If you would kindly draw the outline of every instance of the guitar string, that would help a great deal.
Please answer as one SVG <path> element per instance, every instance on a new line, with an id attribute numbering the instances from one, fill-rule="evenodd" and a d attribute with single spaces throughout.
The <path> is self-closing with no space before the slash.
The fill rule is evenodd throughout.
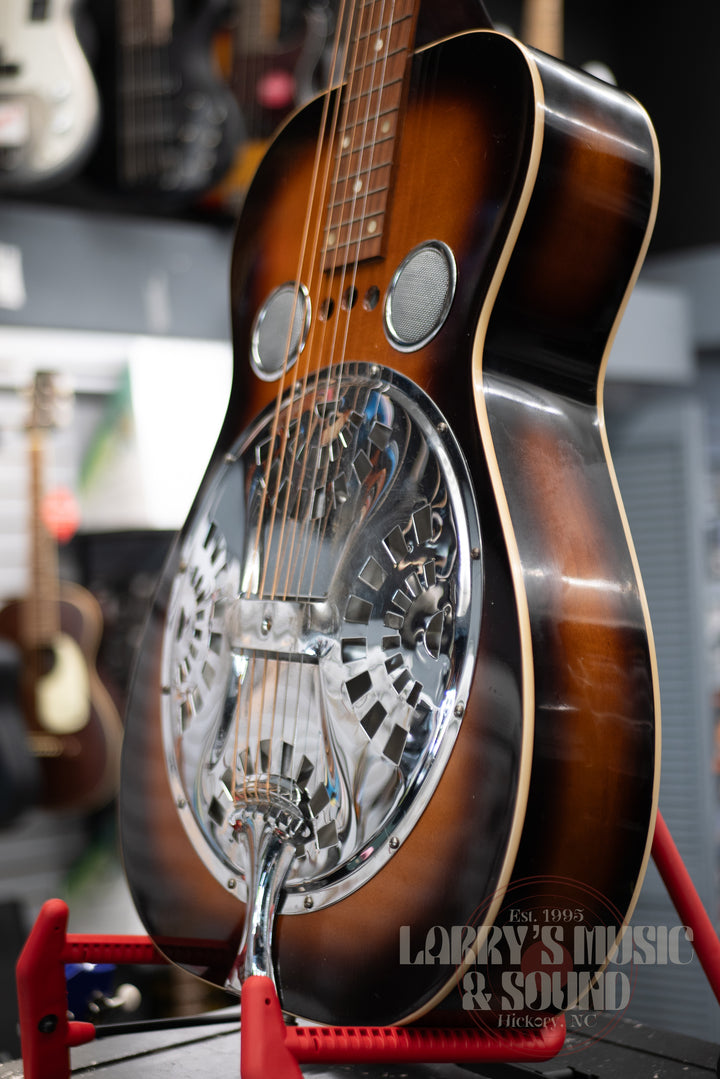
<path id="1" fill-rule="evenodd" d="M 325 214 L 328 192 L 337 189 L 339 162 L 335 165 L 333 176 L 333 149 L 347 125 L 347 96 L 338 91 L 331 125 L 321 124 L 320 143 L 325 148 L 325 170 L 320 188 L 313 184 L 310 212 L 317 220 L 308 259 L 307 287 L 312 306 L 320 310 L 320 296 L 323 290 L 326 249 L 323 245 L 322 237 L 325 224 Z M 306 401 L 313 358 L 328 351 L 327 337 L 331 323 L 329 318 L 319 317 L 312 324 L 307 345 L 298 359 L 298 372 L 303 374 L 298 381 L 301 399 Z M 275 574 L 272 588 L 273 594 L 279 593 L 282 557 L 275 561 Z M 292 458 L 297 459 L 302 433 L 302 425 L 296 425 Z M 309 458 L 309 454 L 304 454 L 298 486 L 302 487 L 305 481 Z M 316 407 L 319 391 L 316 379 L 308 407 L 311 414 Z M 288 555 L 284 594 L 287 598 L 291 569 L 292 555 Z M 287 521 L 290 493 L 288 489 L 283 510 L 283 528 Z M 304 276 L 304 259 L 301 259 L 298 276 L 298 287 Z M 311 423 L 306 433 L 306 441 L 311 441 L 314 429 Z M 333 338 L 330 349 L 330 363 L 332 366 L 335 342 Z M 356 55 L 349 66 L 357 65 Z M 339 39 L 335 47 L 337 55 L 339 48 Z M 286 540 L 281 536 L 281 546 Z M 333 337 L 338 333 L 334 330 Z"/>
<path id="2" fill-rule="evenodd" d="M 152 4 L 144 6 L 139 40 L 135 46 L 139 55 L 139 91 L 136 89 L 136 118 L 137 126 L 130 135 L 131 141 L 136 152 L 135 174 L 132 178 L 135 185 L 142 184 L 152 171 L 154 164 L 151 157 L 153 121 L 153 100 L 154 88 L 152 84 Z M 143 6 L 136 0 L 136 9 Z"/>
<path id="3" fill-rule="evenodd" d="M 366 221 L 369 198 L 368 187 L 358 188 L 358 171 L 353 169 L 353 159 L 357 157 L 359 164 L 367 157 L 372 164 L 376 147 L 382 94 L 390 49 L 390 30 L 393 24 L 394 3 L 392 3 L 387 38 L 377 37 L 383 32 L 385 23 L 385 0 L 382 1 L 379 16 L 370 14 L 368 30 L 364 26 L 364 17 L 370 9 L 366 4 L 359 11 L 357 38 L 358 46 L 364 41 L 364 56 L 354 64 L 353 77 L 347 81 L 344 121 L 337 142 L 336 169 L 329 209 L 327 231 L 322 252 L 321 277 L 331 253 L 331 276 L 339 270 L 338 310 L 334 325 L 331 360 L 326 372 L 324 393 L 319 393 L 320 377 L 316 381 L 315 397 L 320 396 L 322 417 L 318 419 L 318 442 L 313 476 L 308 488 L 306 517 L 303 527 L 304 541 L 298 545 L 298 556 L 303 555 L 299 570 L 296 563 L 297 584 L 294 592 L 307 592 L 308 598 L 314 594 L 332 509 L 332 498 L 328 496 L 331 462 L 332 434 L 323 454 L 323 435 L 327 430 L 328 417 L 324 407 L 329 403 L 331 385 L 334 379 L 333 397 L 337 408 L 330 422 L 339 426 L 337 407 L 344 397 L 343 382 L 352 309 L 363 234 L 361 227 L 356 244 L 351 242 L 353 224 Z M 297 731 L 304 660 L 302 654 L 298 666 L 295 725 Z M 346 215 L 342 208 L 349 204 L 351 209 L 347 226 L 349 242 L 343 246 L 340 234 Z M 304 590 L 300 587 L 306 573 L 309 555 L 315 552 L 309 587 Z M 320 492 L 323 513 L 316 525 L 314 494 Z M 341 207 L 334 244 L 330 235 L 336 207 Z M 336 457 L 334 480 L 338 477 L 340 462 Z M 307 709 L 305 738 L 310 724 L 310 713 Z M 366 95 L 365 112 L 362 116 L 362 98 Z M 314 532 L 313 542 L 308 541 L 308 534 Z M 359 437 L 359 428 L 354 434 L 354 443 Z"/>
<path id="4" fill-rule="evenodd" d="M 337 174 L 331 177 L 333 166 L 333 149 L 339 142 L 339 133 L 346 129 L 346 117 L 343 113 L 347 108 L 345 96 L 339 91 L 335 97 L 335 106 L 331 124 L 322 123 L 317 150 L 321 153 L 325 147 L 325 172 L 320 189 L 312 185 L 307 217 L 315 216 L 316 222 L 313 240 L 309 252 L 307 280 L 309 297 L 316 297 L 318 310 L 324 275 L 319 253 L 324 251 L 321 241 L 328 190 L 333 190 L 337 182 Z M 294 444 L 289 457 L 283 452 L 281 460 L 297 461 L 303 429 L 302 418 L 304 413 L 308 416 L 300 474 L 295 483 L 299 494 L 297 512 L 301 513 L 307 471 L 311 457 L 313 436 L 318 422 L 316 417 L 319 388 L 319 378 L 314 380 L 309 395 L 308 388 L 313 357 L 322 356 L 327 348 L 328 321 L 320 321 L 319 335 L 315 321 L 313 335 L 299 364 L 302 375 L 297 397 L 299 407 L 295 422 Z M 273 597 L 278 595 L 281 565 L 285 559 L 287 566 L 283 599 L 287 599 L 293 550 L 298 529 L 290 529 L 291 540 L 289 553 L 286 547 L 286 527 L 294 477 L 290 476 L 287 481 L 272 591 Z M 285 688 L 285 701 L 282 711 L 281 743 L 285 744 L 286 736 L 290 738 L 291 747 L 296 743 L 297 720 L 301 697 L 302 679 L 306 669 L 302 654 L 294 666 L 297 671 L 296 704 L 292 732 L 288 735 L 286 728 L 287 702 L 290 684 L 290 673 L 286 669 Z M 271 716 L 270 744 L 272 747 L 278 702 L 277 683 Z M 304 277 L 302 258 L 298 270 L 297 288 Z M 311 512 L 311 502 L 306 499 L 306 523 Z M 340 45 L 339 34 L 335 44 L 336 58 Z M 331 347 L 330 368 L 334 351 Z"/>
<path id="5" fill-rule="evenodd" d="M 154 77 L 158 79 L 155 95 L 158 102 L 157 127 L 152 141 L 158 148 L 158 155 L 156 176 L 165 177 L 163 184 L 176 185 L 181 191 L 184 183 L 183 175 L 184 157 L 181 126 L 176 129 L 176 123 L 182 124 L 183 95 L 182 75 L 179 68 L 177 82 L 173 77 L 173 64 L 171 52 L 174 16 L 174 0 L 165 0 L 166 8 L 163 14 L 158 16 L 157 41 L 151 57 L 156 57 Z M 191 152 L 197 155 L 197 147 Z M 158 129 L 161 135 L 157 139 Z"/>
<path id="6" fill-rule="evenodd" d="M 126 182 L 127 172 L 132 166 L 132 155 L 133 151 L 130 134 L 136 123 L 136 117 L 132 115 L 135 106 L 134 73 L 134 61 L 132 27 L 134 21 L 133 0 L 127 0 L 127 7 L 120 2 L 115 9 L 115 22 L 119 45 L 118 59 L 119 69 L 116 90 L 117 95 L 115 107 L 118 143 L 116 150 L 118 177 L 121 183 Z M 132 86 L 133 90 L 131 95 L 128 88 Z"/>
<path id="7" fill-rule="evenodd" d="M 246 126 L 246 137 L 250 148 L 254 138 L 259 137 L 256 99 L 253 90 L 253 75 L 256 71 L 257 50 L 264 40 L 261 30 L 262 18 L 261 13 L 268 0 L 240 0 L 237 23 L 234 38 L 237 50 L 237 54 L 233 61 L 235 88 L 235 93 L 245 112 Z"/>
<path id="8" fill-rule="evenodd" d="M 344 179 L 344 193 L 342 198 L 338 197 L 338 184 L 336 176 L 334 197 L 331 201 L 331 206 L 343 205 L 350 201 L 353 208 L 348 228 L 352 231 L 352 224 L 366 219 L 370 192 L 367 186 L 363 190 L 362 198 L 358 200 L 358 189 L 354 184 L 351 200 L 347 196 L 348 185 L 354 177 L 357 182 L 358 169 L 355 173 L 351 167 L 353 156 L 357 153 L 361 162 L 366 150 L 372 160 L 374 148 L 378 141 L 377 135 L 382 101 L 382 88 L 387 82 L 386 78 L 372 75 L 370 79 L 370 89 L 367 93 L 367 104 L 365 117 L 354 116 L 353 127 L 365 127 L 364 137 L 359 140 L 361 151 L 353 149 L 354 143 L 350 138 L 351 153 L 348 155 L 347 174 Z M 309 594 L 313 593 L 332 505 L 329 499 L 326 504 L 327 508 L 317 532 L 315 544 L 301 543 L 299 550 L 304 551 L 305 556 L 298 577 L 297 593 L 301 592 L 300 585 L 306 568 L 308 555 L 313 548 L 316 553 Z M 345 262 L 342 268 L 340 296 L 346 295 L 348 290 L 354 290 L 362 240 L 361 229 L 356 244 L 348 243 L 345 247 Z M 363 80 L 369 70 L 382 64 L 384 76 L 390 51 L 390 42 L 388 37 L 382 60 L 378 59 L 380 52 L 375 56 L 374 65 L 368 65 L 368 50 L 370 46 L 370 38 L 366 35 L 367 47 L 363 64 L 359 66 L 359 93 L 355 96 L 355 87 L 349 85 L 347 91 L 348 101 L 355 97 L 359 102 L 363 95 Z M 316 458 L 315 475 L 309 491 L 320 490 L 320 485 L 326 492 L 329 476 L 330 463 L 329 446 L 322 466 L 322 445 L 319 443 Z M 344 340 L 340 352 L 339 372 L 337 379 L 340 388 L 337 394 L 339 400 L 342 395 L 342 372 L 344 367 L 350 315 L 353 304 L 349 303 L 346 307 Z M 303 671 L 303 656 L 298 667 L 298 683 L 296 697 L 298 709 L 301 699 L 301 683 Z M 307 537 L 307 525 L 311 523 L 314 504 L 310 494 L 308 504 L 304 532 Z M 329 367 L 328 372 L 325 398 L 327 402 L 332 371 Z M 354 247 L 356 252 L 353 264 L 348 261 L 348 253 Z M 343 249 L 340 245 L 335 245 L 333 257 L 337 269 L 337 252 Z M 367 135 L 367 131 L 372 119 L 373 131 L 371 139 Z M 342 167 L 342 151 L 338 155 L 338 172 Z M 318 483 L 321 466 L 324 471 L 322 486 Z M 384 4 L 378 26 L 383 27 L 384 19 Z M 394 22 L 392 14 L 387 29 L 389 35 Z M 359 201 L 363 207 L 358 217 L 355 209 Z M 377 38 L 373 29 L 373 41 L 382 45 L 381 39 Z M 373 115 L 373 93 L 378 99 Z M 378 19 L 370 19 L 371 29 L 378 23 Z M 327 258 L 327 243 L 323 251 L 323 261 Z M 341 316 L 342 306 L 335 324 L 339 325 Z M 336 479 L 339 462 L 339 457 L 336 466 Z M 359 436 L 359 430 L 355 435 L 356 440 Z M 379 88 L 373 92 L 372 87 Z M 349 279 L 351 284 L 347 285 Z"/>
<path id="9" fill-rule="evenodd" d="M 382 0 L 379 9 L 377 2 L 373 2 L 368 29 L 362 28 L 366 36 L 365 63 L 359 73 L 356 104 L 353 109 L 353 128 L 344 169 L 346 174 L 342 196 L 343 208 L 349 204 L 349 214 L 342 209 L 339 215 L 341 221 L 345 219 L 348 236 L 346 245 L 343 249 L 345 258 L 339 295 L 347 298 L 344 308 L 344 332 L 339 369 L 336 375 L 338 404 L 344 399 L 343 381 L 352 314 L 365 227 L 375 217 L 369 212 L 371 177 L 376 166 L 379 128 L 390 55 L 392 30 L 395 25 L 396 4 L 394 0 L 386 8 L 386 0 Z M 328 507 L 318 532 L 310 592 L 314 590 L 332 510 L 332 501 L 328 498 Z M 359 176 L 367 157 L 367 181 L 363 183 Z M 354 436 L 354 444 L 360 440 L 361 426 L 358 422 Z M 334 473 L 336 479 L 339 468 L 339 456 Z M 356 226 L 357 241 L 353 242 L 353 230 Z M 361 103 L 366 93 L 364 116 Z M 331 463 L 327 461 L 328 475 L 323 479 L 326 484 Z M 356 170 L 352 167 L 354 157 L 357 161 Z M 341 243 L 340 230 L 336 242 Z M 366 407 L 364 398 L 361 407 Z M 358 386 L 356 396 L 361 392 Z"/>
<path id="10" fill-rule="evenodd" d="M 353 304 L 348 304 L 347 307 L 345 321 L 345 334 L 341 353 L 339 383 L 341 386 L 342 380 L 342 375 L 345 359 L 345 353 L 349 323 L 350 313 Z M 352 283 L 351 288 L 354 288 L 354 284 L 356 277 L 360 253 L 360 243 L 363 235 L 360 235 L 356 247 L 356 254 L 350 277 Z M 345 196 L 341 201 L 336 198 L 332 200 L 331 205 L 343 204 L 347 202 L 347 191 L 348 185 L 352 176 L 352 171 L 349 167 L 347 176 L 345 178 Z M 368 94 L 366 117 L 364 119 L 364 126 L 367 129 L 372 110 L 372 102 L 373 92 L 372 88 Z M 345 286 L 348 279 L 350 264 L 347 257 L 347 249 L 345 255 L 345 263 L 342 269 L 341 280 L 341 284 Z M 379 120 L 379 108 L 381 101 L 381 92 L 379 89 L 377 93 L 378 99 L 378 115 L 375 116 L 375 125 L 374 138 L 376 141 L 377 127 Z M 318 447 L 318 453 L 316 457 L 315 475 L 317 477 L 321 459 L 321 445 L 319 442 Z M 392 26 L 392 17 L 388 29 L 388 35 L 387 44 L 385 50 L 386 55 L 383 58 L 383 65 L 387 65 L 387 53 L 389 49 L 389 36 Z M 360 70 L 360 87 L 362 91 L 362 82 L 363 76 L 367 68 L 367 54 L 365 60 Z M 278 579 L 280 560 L 279 558 L 276 564 L 275 586 L 272 593 L 276 594 L 276 583 Z M 317 552 L 316 559 L 316 563 L 313 572 L 313 579 L 316 576 L 320 552 L 316 545 Z M 259 737 L 261 734 L 262 726 L 261 724 L 264 707 L 261 705 L 260 718 L 258 725 Z M 310 514 L 312 510 L 312 502 L 308 501 L 307 517 L 306 524 L 310 521 Z M 363 195 L 363 202 L 366 207 L 369 196 L 367 187 Z M 322 534 L 318 539 L 321 544 L 328 518 L 326 513 Z M 353 194 L 352 202 L 353 206 L 358 202 L 356 189 Z M 327 243 L 323 251 L 323 268 L 326 261 L 327 249 Z M 334 257 L 334 265 L 333 269 L 337 268 L 337 250 L 340 249 L 336 247 L 336 251 Z M 304 458 L 303 467 L 306 467 L 309 454 L 305 453 Z M 282 466 L 278 478 L 278 484 L 282 483 Z M 367 145 L 371 145 L 367 139 L 361 141 L 361 146 Z M 260 746 L 258 743 L 257 752 L 257 760 L 260 760 Z M 338 170 L 340 167 L 342 155 L 338 153 Z M 305 562 L 307 559 L 307 554 L 311 547 L 307 544 L 305 548 L 306 554 Z M 300 688 L 298 685 L 298 690 L 297 699 L 299 708 L 300 694 Z M 357 219 L 354 212 L 351 216 L 351 221 L 356 221 Z M 315 401 L 309 411 L 311 415 L 314 413 L 314 407 Z M 308 438 L 310 439 L 313 431 L 309 428 L 308 433 Z M 330 376 L 330 369 L 329 369 L 327 385 L 329 388 Z M 277 678 L 275 681 L 275 694 L 277 697 Z M 336 192 L 338 185 L 336 177 L 334 184 Z M 371 78 L 371 87 L 375 84 L 376 80 Z M 317 397 L 318 380 L 316 380 L 315 387 Z M 272 712 L 273 722 L 276 713 L 274 708 Z M 366 43 L 366 48 L 370 47 L 369 37 Z M 264 699 L 265 680 L 263 680 L 263 697 Z M 335 321 L 335 325 L 339 325 L 340 317 Z M 281 465 L 285 455 L 281 452 Z M 346 292 L 344 287 L 341 290 L 341 296 Z M 299 678 L 302 679 L 302 669 L 299 673 Z M 299 439 L 300 426 L 298 423 L 298 437 Z M 349 89 L 348 91 L 348 98 L 352 97 Z M 254 677 L 251 681 L 251 686 L 254 685 Z M 378 85 L 382 88 L 382 79 Z M 352 160 L 352 153 L 349 158 L 350 163 Z M 300 400 L 304 401 L 305 397 L 301 396 Z M 354 120 L 355 126 L 357 126 L 357 119 Z M 272 736 L 269 743 L 272 747 Z M 362 8 L 361 13 L 366 10 L 366 8 Z M 317 483 L 314 483 L 312 489 L 314 489 Z M 361 219 L 365 216 L 361 213 Z M 348 249 L 352 250 L 349 244 Z M 286 367 L 288 357 L 286 357 Z M 377 57 L 375 63 L 377 66 Z M 268 549 L 268 558 L 270 553 Z M 287 563 L 289 568 L 290 562 Z M 302 483 L 300 487 L 302 491 Z M 350 142 L 352 146 L 352 140 Z M 372 154 L 372 148 L 370 152 Z"/>
<path id="11" fill-rule="evenodd" d="M 134 154 L 130 179 L 131 186 L 137 186 L 151 170 L 149 132 L 151 128 L 152 104 L 149 95 L 152 88 L 149 77 L 151 67 L 150 44 L 151 27 L 150 14 L 151 5 L 143 6 L 141 0 L 135 0 L 134 17 L 136 38 L 131 40 L 131 45 L 136 82 L 133 91 L 134 116 L 132 126 L 128 133 L 128 138 Z M 138 23 L 138 9 L 142 12 Z"/>
<path id="12" fill-rule="evenodd" d="M 306 552 L 293 592 L 300 598 L 303 572 L 311 546 L 308 536 L 312 531 L 314 506 L 313 493 L 317 488 L 317 475 L 322 453 L 323 414 L 332 377 L 339 322 L 326 317 L 316 322 L 312 345 L 304 358 L 300 418 L 304 414 L 308 416 L 300 474 L 297 479 L 298 501 L 298 519 L 296 527 L 290 530 L 289 550 L 281 551 L 276 562 L 274 593 L 278 592 L 281 566 L 285 562 L 285 582 L 282 590 L 283 598 L 287 599 L 291 579 L 301 553 Z M 331 208 L 336 201 L 342 157 L 340 148 L 348 128 L 349 92 L 337 94 L 333 129 L 326 137 L 326 180 L 323 185 L 321 198 L 316 199 L 317 223 L 309 270 L 309 295 L 316 298 L 315 306 L 320 314 L 320 300 L 326 279 L 327 231 L 332 214 Z M 301 653 L 293 668 L 297 673 L 295 687 L 295 707 L 290 731 L 286 730 L 291 674 L 286 670 L 285 695 L 282 711 L 281 743 L 296 747 L 303 677 L 306 673 L 305 657 Z M 318 372 L 308 395 L 308 383 L 312 356 L 321 357 L 329 351 L 329 357 L 324 396 Z M 350 27 L 350 41 L 354 54 L 348 61 L 348 72 L 355 72 L 358 66 L 359 35 L 355 35 Z M 298 421 L 295 446 L 290 460 L 296 460 L 302 427 Z M 331 293 L 332 275 L 331 271 L 327 276 L 327 293 Z M 286 500 L 283 529 L 290 503 Z M 308 712 L 304 742 L 307 747 Z M 317 434 L 316 448 L 313 455 L 313 438 Z M 309 601 L 312 594 L 312 587 L 307 591 Z M 311 456 L 315 463 L 310 468 Z M 305 519 L 300 521 L 301 511 Z"/>
<path id="13" fill-rule="evenodd" d="M 262 133 L 258 130 L 259 108 L 254 90 L 257 85 L 256 54 L 241 45 L 242 37 L 259 47 L 263 44 L 262 12 L 267 0 L 258 3 L 241 0 L 236 9 L 237 22 L 232 40 L 237 51 L 232 61 L 234 91 L 238 100 L 243 103 L 246 111 L 246 137 L 249 143 Z M 231 793 L 232 801 L 236 801 L 240 722 L 243 703 L 243 684 L 248 685 L 246 736 L 244 740 L 243 797 L 247 799 L 250 758 L 250 741 L 257 656 L 254 649 L 237 681 L 237 693 L 233 721 L 234 730 Z M 273 448 L 277 435 L 277 422 L 279 415 L 277 408 L 271 431 L 270 446 L 253 551 L 252 561 L 259 555 L 261 533 L 263 524 L 273 458 Z M 257 742 L 255 756 L 255 768 L 259 767 L 262 736 L 262 718 L 264 710 L 267 663 L 265 658 L 263 676 L 261 680 L 263 688 L 259 709 Z M 263 596 L 267 566 L 263 571 L 258 588 L 258 597 Z M 276 404 L 280 405 L 284 384 L 284 373 Z M 288 343 L 285 356 L 290 356 Z"/>
<path id="14" fill-rule="evenodd" d="M 270 427 L 267 457 L 261 489 L 253 550 L 250 556 L 251 562 L 259 563 L 266 510 L 271 489 L 271 475 L 280 425 L 280 419 L 290 366 L 293 320 L 291 319 L 287 336 L 284 359 Z M 254 672 L 256 654 L 253 650 L 249 663 L 249 669 L 238 681 L 238 693 L 235 720 L 235 738 L 234 765 L 232 775 L 232 798 L 236 799 L 237 752 L 242 682 L 246 681 L 249 687 L 248 718 L 246 726 L 246 761 L 249 761 L 249 740 L 253 712 L 252 701 L 255 681 Z M 317 191 L 323 158 L 323 133 L 334 128 L 337 123 L 337 109 L 340 98 L 339 94 L 335 95 L 336 108 L 330 128 L 328 122 L 331 94 L 326 92 L 323 101 L 320 131 L 315 150 L 310 190 Z M 279 488 L 282 481 L 282 469 L 277 478 L 278 490 L 271 501 L 270 520 L 267 526 L 268 538 L 264 565 L 254 586 L 259 598 L 264 594 Z M 298 267 L 294 292 L 294 306 L 298 304 L 300 283 L 307 252 L 312 221 L 313 206 L 310 202 L 305 219 L 300 244 Z M 283 461 L 287 448 L 289 422 L 280 437 L 279 460 Z M 333 62 L 334 71 L 340 46 L 340 32 L 335 39 Z M 247 795 L 247 766 L 244 770 L 243 790 Z M 317 242 L 317 231 L 312 240 L 311 250 L 316 250 Z M 327 169 L 320 189 L 325 190 L 327 182 Z M 342 0 L 343 8 L 347 0 Z"/>
<path id="15" fill-rule="evenodd" d="M 344 324 L 339 352 L 338 371 L 334 372 L 332 366 L 328 368 L 324 397 L 326 403 L 329 396 L 331 380 L 334 376 L 337 383 L 337 404 L 342 396 L 342 376 L 346 357 L 352 302 L 343 302 L 346 295 L 350 301 L 349 291 L 355 287 L 361 237 L 357 244 L 358 254 L 352 267 L 351 284 L 347 285 L 349 268 L 347 253 L 354 245 L 330 244 L 327 236 L 322 255 L 324 265 L 327 260 L 329 246 L 333 248 L 330 273 L 334 274 L 340 269 L 339 303 L 333 345 L 333 359 L 341 332 L 341 320 Z M 372 157 L 376 131 L 369 140 L 365 134 L 359 141 L 361 150 L 352 149 L 356 141 L 347 134 L 350 126 L 347 120 L 352 102 L 360 96 L 355 94 L 355 87 L 349 84 L 347 90 L 348 107 L 343 131 L 344 139 L 339 140 L 337 172 L 328 220 L 331 221 L 334 208 L 349 204 L 354 205 L 358 200 L 358 191 L 354 184 L 350 198 L 347 193 L 354 175 L 350 166 L 353 156 L 365 154 L 366 149 Z M 322 551 L 325 530 L 329 522 L 329 515 L 327 511 L 322 519 L 321 530 L 315 544 L 303 544 L 300 549 L 304 552 L 304 559 L 299 572 L 299 581 L 304 577 L 310 552 L 315 550 L 315 559 L 309 592 L 312 593 Z M 320 446 L 316 458 L 316 468 L 312 483 L 312 490 L 326 490 L 330 472 L 331 444 L 326 447 L 327 452 L 323 455 Z M 371 110 L 371 96 L 368 96 L 368 106 L 365 118 L 355 117 L 352 123 L 353 130 L 364 126 L 367 131 Z M 340 193 L 340 174 L 343 168 L 344 142 L 349 141 L 350 152 L 347 156 L 347 174 L 343 180 L 344 191 Z M 362 63 L 358 65 L 360 86 L 369 67 L 367 51 Z M 365 220 L 368 197 L 366 189 L 363 195 L 364 210 L 360 212 L 359 220 Z M 338 263 L 338 254 L 341 250 L 345 252 L 345 263 L 340 267 Z M 339 426 L 339 418 L 334 416 L 335 429 Z M 336 477 L 340 461 L 336 461 Z M 351 214 L 350 221 L 358 220 Z M 376 81 L 371 77 L 371 86 Z M 328 499 L 326 506 L 331 506 Z"/>

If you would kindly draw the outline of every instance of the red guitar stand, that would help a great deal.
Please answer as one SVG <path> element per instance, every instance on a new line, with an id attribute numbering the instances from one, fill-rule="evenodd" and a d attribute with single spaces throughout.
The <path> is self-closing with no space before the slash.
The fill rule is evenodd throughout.
<path id="1" fill-rule="evenodd" d="M 534 1062 L 553 1058 L 564 1044 L 566 1030 L 563 1016 L 554 1017 L 537 1031 L 529 1033 L 506 1030 L 491 1034 L 475 1029 L 428 1029 L 417 1027 L 286 1027 L 278 998 L 271 980 L 257 975 L 246 980 L 242 992 L 241 1079 L 302 1079 L 299 1063 L 444 1063 Z M 68 1020 L 65 963 L 157 964 L 167 962 L 147 936 L 67 935 L 68 908 L 62 900 L 52 899 L 44 904 L 17 963 L 17 987 L 24 1079 L 67 1079 L 70 1075 L 70 1048 L 89 1042 L 96 1036 L 93 1023 Z M 662 817 L 658 813 L 652 855 L 682 922 L 693 929 L 695 951 L 716 997 L 720 1004 L 720 942 Z"/>

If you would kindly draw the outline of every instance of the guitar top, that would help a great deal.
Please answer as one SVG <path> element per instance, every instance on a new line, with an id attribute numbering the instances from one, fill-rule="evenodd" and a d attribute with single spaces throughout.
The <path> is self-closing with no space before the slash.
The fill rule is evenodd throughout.
<path id="1" fill-rule="evenodd" d="M 575 911 L 582 932 L 606 943 L 585 956 L 560 949 L 548 1011 L 572 1007 L 603 965 L 638 896 L 650 852 L 659 781 L 659 700 L 652 637 L 643 589 L 610 457 L 601 408 L 608 352 L 647 248 L 657 206 L 657 143 L 647 115 L 632 98 L 494 31 L 468 31 L 416 48 L 417 0 L 396 0 L 391 21 L 375 0 L 356 0 L 347 25 L 345 79 L 291 116 L 271 143 L 252 181 L 238 223 L 230 273 L 235 379 L 213 461 L 158 587 L 139 652 L 127 711 L 120 807 L 124 861 L 135 902 L 151 937 L 172 961 L 234 992 L 254 973 L 273 977 L 285 1010 L 324 1023 L 377 1024 L 410 1020 L 435 1012 L 457 987 L 467 1023 L 533 1008 L 522 981 L 542 960 L 498 943 L 555 908 Z M 519 992 L 511 1001 L 503 990 L 506 972 Z"/>
<path id="2" fill-rule="evenodd" d="M 0 190 L 18 192 L 58 183 L 79 171 L 91 150 L 98 131 L 100 116 L 98 91 L 88 62 L 77 37 L 73 16 L 74 0 L 4 0 L 0 7 Z"/>

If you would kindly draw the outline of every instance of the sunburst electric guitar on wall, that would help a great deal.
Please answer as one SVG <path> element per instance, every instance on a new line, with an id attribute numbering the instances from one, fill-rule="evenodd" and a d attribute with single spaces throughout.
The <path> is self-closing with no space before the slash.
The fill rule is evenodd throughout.
<path id="1" fill-rule="evenodd" d="M 281 0 L 234 0 L 235 15 L 233 28 L 225 35 L 227 78 L 240 108 L 244 123 L 244 139 L 237 149 L 232 166 L 204 201 L 206 205 L 234 210 L 241 206 L 245 191 L 273 133 L 287 114 L 312 97 L 328 83 L 322 63 L 332 42 L 332 11 L 327 0 L 303 4 L 300 23 L 291 33 L 283 32 L 283 5 Z"/>
<path id="2" fill-rule="evenodd" d="M 59 579 L 57 543 L 44 519 L 45 434 L 54 424 L 60 408 L 60 394 L 53 374 L 39 371 L 34 380 L 28 430 L 30 492 L 30 584 L 26 598 L 9 603 L 0 610 L 0 637 L 18 644 L 21 656 L 20 693 L 28 746 L 38 760 L 43 779 L 39 800 L 46 808 L 89 811 L 103 807 L 117 795 L 122 727 L 120 716 L 94 665 L 102 631 L 102 614 L 96 598 L 79 584 Z"/>
<path id="3" fill-rule="evenodd" d="M 124 858 L 132 893 L 149 933 L 169 958 L 214 983 L 236 990 L 256 972 L 273 976 L 284 1009 L 316 1022 L 368 1024 L 409 1021 L 436 1010 L 457 985 L 465 1014 L 501 1012 L 509 1002 L 492 978 L 516 956 L 493 947 L 483 993 L 475 993 L 491 933 L 567 909 L 599 947 L 562 956 L 553 1007 L 569 1007 L 601 968 L 635 901 L 647 862 L 656 811 L 659 725 L 656 669 L 646 604 L 607 445 L 601 391 L 611 342 L 648 243 L 657 202 L 657 145 L 647 116 L 632 98 L 488 28 L 466 30 L 417 46 L 418 0 L 357 0 L 337 21 L 348 25 L 342 81 L 292 116 L 273 140 L 255 175 L 238 222 L 231 272 L 234 378 L 228 410 L 210 466 L 154 599 L 138 658 L 127 716 L 120 804 Z"/>

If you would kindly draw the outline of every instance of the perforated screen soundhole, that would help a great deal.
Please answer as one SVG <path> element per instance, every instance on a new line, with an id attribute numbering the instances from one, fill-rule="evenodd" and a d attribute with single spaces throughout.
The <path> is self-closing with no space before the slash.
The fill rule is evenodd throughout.
<path id="1" fill-rule="evenodd" d="M 451 252 L 444 244 L 432 241 L 413 249 L 397 269 L 387 295 L 385 307 L 385 320 L 387 336 L 398 348 L 410 350 L 420 347 L 434 336 L 445 321 L 453 299 L 455 287 L 455 267 Z"/>

